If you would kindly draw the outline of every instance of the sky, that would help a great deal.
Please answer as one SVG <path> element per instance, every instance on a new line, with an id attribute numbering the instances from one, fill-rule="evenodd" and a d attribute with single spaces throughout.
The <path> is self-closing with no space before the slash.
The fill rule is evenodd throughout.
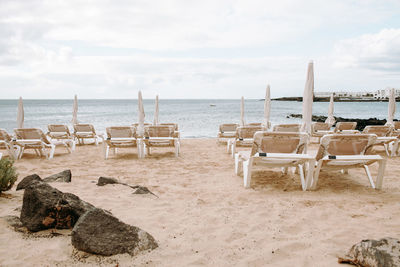
<path id="1" fill-rule="evenodd" d="M 304 89 L 308 62 L 314 61 L 315 91 L 372 91 L 389 87 L 400 88 L 400 0 L 334 0 L 330 1 L 310 0 L 239 0 L 233 1 L 217 0 L 139 0 L 47 0 L 0 0 L 0 99 L 12 99 L 21 96 L 28 99 L 69 99 L 75 94 L 80 98 L 136 98 L 139 89 L 145 98 L 153 98 L 158 94 L 160 99 L 183 98 L 207 99 L 264 98 L 266 85 L 270 84 L 272 97 L 301 96 Z"/>

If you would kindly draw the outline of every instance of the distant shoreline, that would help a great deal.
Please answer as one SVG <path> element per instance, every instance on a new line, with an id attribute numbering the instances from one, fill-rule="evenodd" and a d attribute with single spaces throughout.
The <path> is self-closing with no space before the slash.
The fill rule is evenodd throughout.
<path id="1" fill-rule="evenodd" d="M 335 97 L 334 100 L 334 102 L 388 102 L 388 99 L 365 99 L 353 98 L 349 98 Z M 273 101 L 293 101 L 302 102 L 302 97 L 282 97 L 278 98 L 270 99 Z M 331 98 L 327 97 L 314 97 L 314 102 L 329 102 Z M 400 98 L 396 98 L 396 101 L 400 101 Z"/>

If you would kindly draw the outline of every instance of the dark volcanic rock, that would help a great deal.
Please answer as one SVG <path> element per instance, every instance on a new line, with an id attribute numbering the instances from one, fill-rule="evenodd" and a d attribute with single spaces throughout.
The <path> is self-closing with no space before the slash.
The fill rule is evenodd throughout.
<path id="1" fill-rule="evenodd" d="M 103 210 L 99 209 L 93 209 L 81 216 L 72 231 L 72 244 L 76 249 L 95 254 L 107 256 L 124 253 L 128 253 L 133 255 L 140 251 L 145 250 L 154 249 L 159 246 L 151 235 L 137 227 L 126 224 L 111 215 Z"/>
<path id="2" fill-rule="evenodd" d="M 386 123 L 386 119 L 368 118 L 370 119 L 361 119 L 349 118 L 335 117 L 336 122 L 357 122 L 357 125 L 356 130 L 362 131 L 366 126 L 371 125 L 383 125 Z M 321 116 L 313 115 L 312 117 L 312 121 L 319 122 L 324 122 L 328 118 L 325 116 Z M 290 117 L 295 118 L 302 118 L 302 114 L 290 114 Z"/>
<path id="3" fill-rule="evenodd" d="M 87 211 L 94 208 L 92 205 L 79 199 L 76 195 L 69 193 L 64 193 L 52 187 L 46 183 L 35 181 L 25 188 L 23 199 L 23 203 L 20 218 L 23 225 L 33 232 L 50 228 L 65 229 L 72 228 L 81 215 Z"/>
<path id="4" fill-rule="evenodd" d="M 21 181 L 17 186 L 16 190 L 20 190 L 24 189 L 30 185 L 33 181 L 42 181 L 42 179 L 37 174 L 33 174 L 28 176 L 27 176 L 21 180 Z"/>
<path id="5" fill-rule="evenodd" d="M 400 240 L 392 238 L 384 238 L 379 240 L 363 240 L 359 243 L 354 245 L 350 250 L 346 256 L 338 258 L 339 263 L 350 263 L 358 266 L 379 267 L 385 266 L 386 267 L 391 267 L 400 266 Z"/>
<path id="6" fill-rule="evenodd" d="M 99 177 L 97 185 L 99 186 L 103 186 L 109 184 L 119 184 L 118 180 L 114 178 L 108 177 Z"/>
<path id="7" fill-rule="evenodd" d="M 59 173 L 55 174 L 43 179 L 44 182 L 71 182 L 71 176 L 72 178 L 71 170 L 65 170 Z"/>

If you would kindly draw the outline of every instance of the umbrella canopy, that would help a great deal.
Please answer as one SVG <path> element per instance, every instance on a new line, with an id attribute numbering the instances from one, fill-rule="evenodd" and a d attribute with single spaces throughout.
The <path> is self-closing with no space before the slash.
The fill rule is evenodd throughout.
<path id="1" fill-rule="evenodd" d="M 142 95 L 141 91 L 139 91 L 138 96 L 138 124 L 139 122 L 138 128 L 138 132 L 139 136 L 143 136 L 144 132 L 144 122 L 145 116 L 143 104 Z"/>
<path id="2" fill-rule="evenodd" d="M 267 85 L 266 92 L 265 100 L 264 105 L 264 126 L 267 128 L 265 129 L 269 129 L 270 123 L 270 110 L 271 106 L 270 91 L 270 85 Z"/>
<path id="3" fill-rule="evenodd" d="M 326 120 L 325 119 L 325 123 L 327 123 L 331 125 L 333 125 L 335 123 L 335 119 L 333 115 L 334 109 L 334 94 L 331 94 L 329 106 L 328 111 L 328 116 Z"/>
<path id="4" fill-rule="evenodd" d="M 243 126 L 245 125 L 244 114 L 244 98 L 242 95 L 241 102 L 241 118 L 240 125 Z"/>
<path id="5" fill-rule="evenodd" d="M 396 109 L 395 91 L 393 88 L 390 91 L 389 97 L 388 108 L 388 112 L 387 125 L 394 125 L 394 123 L 393 121 Z"/>
<path id="6" fill-rule="evenodd" d="M 314 89 L 314 79 L 313 62 L 311 61 L 308 65 L 307 75 L 304 92 L 303 95 L 303 102 L 302 121 L 302 125 L 301 130 L 304 132 L 308 132 L 306 133 L 311 134 L 312 112 L 313 97 Z"/>
<path id="7" fill-rule="evenodd" d="M 24 124 L 24 110 L 22 97 L 19 98 L 17 113 L 17 128 L 23 128 Z"/>
<path id="8" fill-rule="evenodd" d="M 78 109 L 78 104 L 77 95 L 74 96 L 73 106 L 72 119 L 71 121 L 73 125 L 78 123 L 77 117 Z"/>
<path id="9" fill-rule="evenodd" d="M 158 125 L 159 123 L 159 101 L 158 96 L 157 94 L 155 101 L 155 107 L 154 118 L 153 125 Z"/>

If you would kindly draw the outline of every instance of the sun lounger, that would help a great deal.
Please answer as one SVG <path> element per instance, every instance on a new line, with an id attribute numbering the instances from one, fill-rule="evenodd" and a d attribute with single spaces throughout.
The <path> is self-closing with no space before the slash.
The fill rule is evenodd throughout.
<path id="1" fill-rule="evenodd" d="M 0 149 L 6 149 L 8 153 L 8 154 L 12 159 L 16 159 L 16 158 L 19 153 L 18 146 L 14 146 L 11 136 L 8 134 L 6 130 L 2 129 L 0 129 Z"/>
<path id="2" fill-rule="evenodd" d="M 375 144 L 377 136 L 374 134 L 329 134 L 322 137 L 316 158 L 317 164 L 312 182 L 310 185 L 310 189 L 315 189 L 317 185 L 318 180 L 321 169 L 326 170 L 341 170 L 346 173 L 349 168 L 364 168 L 372 188 L 381 189 L 386 163 L 386 159 L 378 155 L 370 155 L 372 146 Z M 376 162 L 379 164 L 378 173 L 375 185 L 373 181 L 368 166 Z"/>
<path id="3" fill-rule="evenodd" d="M 39 156 L 45 155 L 48 160 L 53 158 L 56 146 L 64 146 L 70 154 L 71 152 L 66 142 L 61 140 L 58 141 L 54 140 L 49 141 L 46 136 L 41 129 L 35 128 L 18 128 L 14 130 L 16 136 L 15 145 L 20 146 L 20 151 L 18 156 L 17 154 L 17 158 L 20 159 L 26 149 L 34 149 L 35 153 Z"/>
<path id="4" fill-rule="evenodd" d="M 319 122 L 315 122 L 313 123 L 312 124 L 311 131 L 312 135 L 311 136 L 313 137 L 317 137 L 318 139 L 318 144 L 319 142 L 321 137 L 327 134 L 332 134 L 333 132 L 333 130 L 331 130 L 331 126 L 329 123 Z"/>
<path id="5" fill-rule="evenodd" d="M 236 130 L 239 126 L 239 125 L 235 123 L 231 123 L 229 124 L 222 124 L 219 126 L 218 141 L 219 142 L 229 142 L 229 140 L 235 138 L 236 134 Z"/>
<path id="6" fill-rule="evenodd" d="M 357 125 L 357 122 L 337 122 L 334 131 L 336 133 L 341 133 L 348 134 L 359 133 L 359 131 L 355 130 Z"/>
<path id="7" fill-rule="evenodd" d="M 273 132 L 300 132 L 301 126 L 300 124 L 278 124 L 280 125 L 275 125 L 273 128 Z"/>
<path id="8" fill-rule="evenodd" d="M 70 145 L 72 151 L 76 150 L 75 149 L 75 141 L 73 135 L 71 134 L 67 125 L 51 124 L 49 126 L 48 124 L 48 129 L 47 136 L 48 136 L 53 140 L 60 140 L 64 141 Z"/>
<path id="9" fill-rule="evenodd" d="M 137 139 L 136 135 L 136 131 L 135 127 L 131 126 L 117 126 L 111 127 L 106 128 L 107 138 L 103 143 L 104 147 L 104 158 L 107 159 L 109 154 L 109 150 L 112 149 L 115 154 L 118 148 L 137 148 L 138 153 L 138 157 L 141 158 L 142 156 L 142 145 L 141 141 Z"/>
<path id="10" fill-rule="evenodd" d="M 399 141 L 397 137 L 393 136 L 390 136 L 392 132 L 393 128 L 391 126 L 387 125 L 375 125 L 373 126 L 366 126 L 363 131 L 362 133 L 367 134 L 373 134 L 377 135 L 377 138 L 374 144 L 375 145 L 379 145 L 384 146 L 387 155 L 390 156 L 395 156 L 395 154 L 397 150 Z M 389 151 L 389 146 L 391 149 L 391 154 Z"/>
<path id="11" fill-rule="evenodd" d="M 180 141 L 180 133 L 178 128 L 178 124 L 174 123 L 161 123 L 158 125 L 163 126 L 172 126 L 174 129 L 175 134 L 178 138 Z"/>
<path id="12" fill-rule="evenodd" d="M 246 126 L 238 127 L 236 130 L 236 134 L 234 138 L 229 140 L 227 146 L 228 153 L 231 152 L 233 158 L 235 155 L 236 151 L 236 147 L 240 146 L 243 147 L 251 147 L 253 144 L 254 139 L 254 135 L 256 132 L 263 131 L 264 128 L 260 125 L 261 126 Z"/>
<path id="13" fill-rule="evenodd" d="M 307 189 L 307 184 L 312 179 L 313 169 L 315 164 L 315 160 L 313 156 L 307 154 L 303 154 L 308 141 L 308 134 L 304 133 L 276 132 L 258 132 L 254 135 L 254 139 L 251 151 L 242 151 L 235 154 L 235 172 L 238 176 L 243 171 L 244 185 L 247 189 L 251 184 L 252 172 L 257 169 L 274 168 L 283 168 L 286 174 L 288 167 L 295 167 L 299 169 L 300 177 L 303 191 Z M 305 177 L 304 171 L 305 171 L 304 165 L 306 165 L 307 172 Z"/>
<path id="14" fill-rule="evenodd" d="M 145 150 L 149 156 L 151 152 L 151 148 L 156 147 L 175 147 L 175 156 L 178 157 L 180 150 L 180 145 L 179 138 L 175 131 L 173 126 L 165 126 L 160 125 L 156 126 L 146 126 L 144 130 L 144 138 L 143 140 Z"/>
<path id="15" fill-rule="evenodd" d="M 93 125 L 91 124 L 83 124 L 79 123 L 81 124 L 75 124 L 74 127 L 74 137 L 78 140 L 78 144 L 83 145 L 85 139 L 94 139 L 95 144 L 98 145 L 98 139 L 103 139 L 103 137 L 99 135 L 97 135 Z"/>

